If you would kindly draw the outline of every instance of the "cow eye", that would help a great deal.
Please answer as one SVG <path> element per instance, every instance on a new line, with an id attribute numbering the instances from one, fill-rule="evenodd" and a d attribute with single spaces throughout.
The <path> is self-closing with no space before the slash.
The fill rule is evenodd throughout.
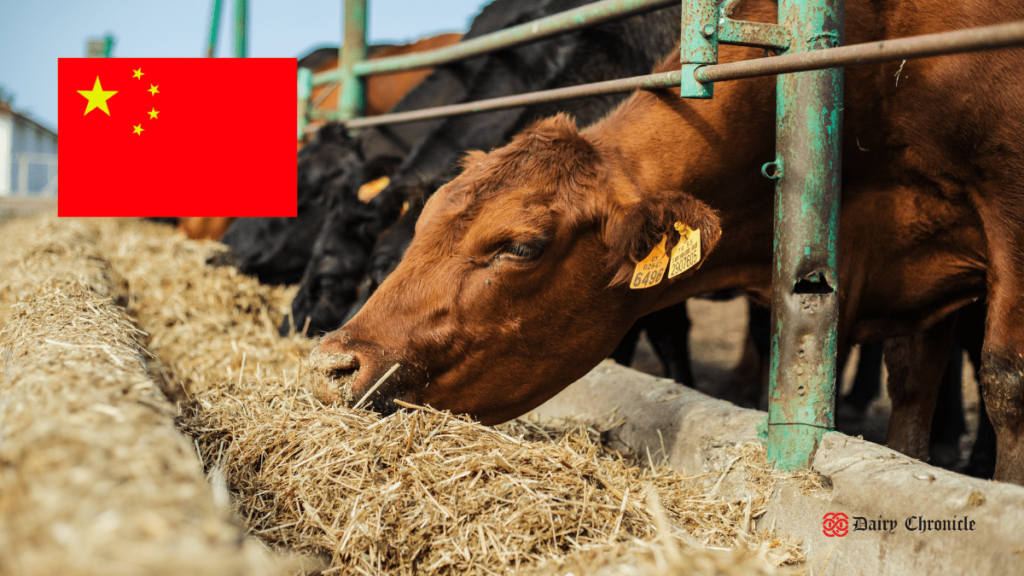
<path id="1" fill-rule="evenodd" d="M 544 251 L 544 246 L 540 244 L 514 242 L 510 242 L 501 251 L 503 256 L 509 256 L 517 259 L 526 260 L 533 260 L 540 257 Z"/>

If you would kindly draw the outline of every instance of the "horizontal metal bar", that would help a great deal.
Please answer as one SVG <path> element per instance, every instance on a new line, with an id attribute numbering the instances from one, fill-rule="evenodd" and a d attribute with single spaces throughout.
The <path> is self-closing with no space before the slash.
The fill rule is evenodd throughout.
<path id="1" fill-rule="evenodd" d="M 833 67 L 865 64 L 1024 45 L 1024 21 L 987 27 L 854 45 L 844 47 L 701 67 L 696 70 L 695 77 L 703 83 L 796 72 Z M 411 122 L 451 116 L 463 115 L 514 107 L 644 89 L 652 90 L 680 86 L 681 72 L 675 71 L 648 75 L 433 108 L 350 120 L 344 122 L 347 128 L 362 128 L 379 125 Z M 328 114 L 327 119 L 337 119 Z"/>
<path id="2" fill-rule="evenodd" d="M 312 86 L 317 87 L 327 84 L 338 83 L 342 73 L 337 69 L 332 69 L 322 72 L 313 74 Z"/>
<path id="3" fill-rule="evenodd" d="M 718 22 L 718 44 L 726 44 L 775 49 L 784 51 L 789 49 L 792 39 L 788 30 L 777 24 L 771 24 L 756 22 L 735 20 L 724 18 Z"/>
<path id="4" fill-rule="evenodd" d="M 707 66 L 697 69 L 695 76 L 699 82 L 705 83 L 837 67 L 868 64 L 899 60 L 1010 47 L 1024 44 L 1024 21 L 985 27 L 852 45 L 843 47 Z"/>
<path id="5" fill-rule="evenodd" d="M 679 0 L 603 0 L 496 32 L 426 52 L 362 61 L 353 68 L 356 75 L 364 76 L 432 67 L 491 52 L 541 40 L 553 36 L 678 4 Z"/>
<path id="6" fill-rule="evenodd" d="M 681 71 L 672 72 L 621 79 L 491 99 L 413 111 L 350 120 L 345 122 L 346 128 L 363 128 L 376 125 L 402 123 L 444 117 L 470 114 L 499 109 L 600 95 L 633 91 L 637 89 L 656 89 L 680 85 Z"/>

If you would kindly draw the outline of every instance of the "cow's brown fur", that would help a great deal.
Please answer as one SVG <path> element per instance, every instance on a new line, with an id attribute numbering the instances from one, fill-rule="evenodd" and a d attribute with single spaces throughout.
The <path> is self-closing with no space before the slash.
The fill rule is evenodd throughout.
<path id="1" fill-rule="evenodd" d="M 206 239 L 219 240 L 227 231 L 230 226 L 236 218 L 234 217 L 181 217 L 178 222 L 178 227 L 189 239 Z"/>
<path id="2" fill-rule="evenodd" d="M 512 418 L 548 399 L 603 358 L 636 318 L 696 295 L 730 287 L 745 288 L 766 304 L 771 282 L 773 189 L 757 168 L 774 158 L 774 78 L 719 83 L 712 101 L 681 100 L 672 91 L 638 92 L 607 119 L 579 133 L 565 117 L 546 120 L 523 132 L 507 148 L 470 156 L 464 173 L 429 199 L 405 259 L 351 323 L 324 338 L 320 351 L 353 355 L 339 369 L 362 368 L 352 388 L 360 397 L 395 360 L 403 364 L 396 380 L 376 400 L 383 409 L 394 397 L 473 414 L 488 423 Z M 841 214 L 839 347 L 843 352 L 853 343 L 890 336 L 893 366 L 895 399 L 889 444 L 915 456 L 925 455 L 935 389 L 930 375 L 913 370 L 936 360 L 926 357 L 948 344 L 949 314 L 986 291 L 990 302 L 983 371 L 985 395 L 999 438 L 997 478 L 1024 483 L 1024 267 L 1024 139 L 1018 129 L 1024 117 L 1024 59 L 1019 49 L 906 62 L 896 86 L 896 64 L 850 68 L 846 74 L 843 190 Z M 847 5 L 847 44 L 1021 20 L 1024 8 L 974 0 L 953 6 L 914 1 L 892 3 L 852 0 Z M 701 229 L 705 260 L 701 268 L 644 290 L 631 290 L 621 282 L 664 234 L 675 240 L 675 220 Z M 767 0 L 747 0 L 734 18 L 774 22 L 775 5 Z M 523 259 L 507 254 L 509 242 L 547 247 L 542 256 Z M 720 62 L 759 57 L 758 50 L 722 46 Z M 679 66 L 672 56 L 663 69 Z"/>

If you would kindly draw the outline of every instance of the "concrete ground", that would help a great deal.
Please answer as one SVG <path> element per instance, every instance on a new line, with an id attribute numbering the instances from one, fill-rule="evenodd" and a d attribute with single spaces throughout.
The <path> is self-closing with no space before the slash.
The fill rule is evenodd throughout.
<path id="1" fill-rule="evenodd" d="M 1021 574 L 1024 560 L 1024 487 L 971 478 L 922 463 L 870 442 L 834 432 L 825 435 L 810 466 L 821 488 L 811 491 L 802 483 L 780 478 L 765 514 L 756 519 L 754 530 L 770 528 L 799 539 L 814 575 L 902 575 Z M 732 470 L 723 458 L 723 448 L 738 443 L 758 441 L 766 426 L 764 412 L 740 408 L 677 384 L 606 361 L 531 414 L 539 419 L 572 417 L 604 423 L 610 443 L 690 473 L 706 473 L 741 504 L 746 497 L 743 471 Z"/>
<path id="2" fill-rule="evenodd" d="M 1024 487 L 971 478 L 914 460 L 883 447 L 891 403 L 883 390 L 863 419 L 839 419 L 839 432 L 826 434 L 811 466 L 825 490 L 810 491 L 790 481 L 780 481 L 766 513 L 757 520 L 755 530 L 770 527 L 800 539 L 813 574 L 1015 574 L 1024 574 Z M 532 413 L 539 418 L 579 417 L 606 423 L 611 443 L 691 473 L 703 472 L 740 500 L 744 498 L 743 472 L 730 471 L 722 455 L 725 445 L 759 440 L 765 431 L 766 413 L 742 408 L 707 395 L 731 397 L 738 386 L 758 376 L 738 368 L 746 335 L 747 307 L 744 298 L 723 302 L 691 300 L 688 305 L 692 321 L 691 344 L 697 392 L 660 377 L 662 368 L 646 340 L 640 344 L 631 370 L 608 360 Z M 962 438 L 962 456 L 965 461 L 977 427 L 978 394 L 972 367 L 964 360 L 964 391 L 969 433 Z M 845 536 L 827 535 L 826 514 L 845 514 L 847 525 Z M 857 357 L 853 357 L 844 376 L 844 388 L 850 387 Z M 953 530 L 921 530 L 938 520 Z"/>

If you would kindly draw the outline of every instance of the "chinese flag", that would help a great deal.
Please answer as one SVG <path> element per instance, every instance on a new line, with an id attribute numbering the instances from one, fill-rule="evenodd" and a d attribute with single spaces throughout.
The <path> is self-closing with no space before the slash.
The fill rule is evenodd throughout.
<path id="1" fill-rule="evenodd" d="M 166 216 L 191 217 L 296 216 L 296 59 L 117 58 L 113 59 L 63 58 L 59 59 L 59 216 Z"/>

